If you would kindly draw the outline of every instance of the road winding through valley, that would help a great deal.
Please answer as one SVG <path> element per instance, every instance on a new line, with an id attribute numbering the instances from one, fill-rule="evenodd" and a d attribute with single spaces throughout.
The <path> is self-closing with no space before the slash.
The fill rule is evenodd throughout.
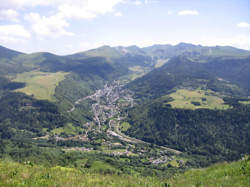
<path id="1" fill-rule="evenodd" d="M 127 107 L 133 107 L 135 103 L 134 104 L 133 94 L 130 90 L 124 89 L 122 84 L 118 81 L 113 82 L 105 85 L 103 89 L 95 90 L 97 91 L 93 94 L 77 100 L 72 107 L 68 112 L 72 112 L 76 109 L 77 105 L 84 101 L 88 99 L 94 101 L 91 107 L 91 109 L 94 115 L 92 123 L 97 126 L 98 131 L 101 131 L 101 127 L 105 124 L 108 124 L 108 128 L 106 132 L 109 136 L 117 137 L 122 141 L 135 144 L 150 144 L 144 141 L 134 138 L 130 137 L 120 132 L 119 127 L 120 121 L 125 118 L 121 114 L 122 108 Z M 176 150 L 161 146 L 158 147 L 162 149 L 176 154 L 180 154 L 181 152 Z M 86 137 L 88 133 L 93 125 L 91 126 L 89 121 L 88 125 L 88 129 L 85 134 Z"/>

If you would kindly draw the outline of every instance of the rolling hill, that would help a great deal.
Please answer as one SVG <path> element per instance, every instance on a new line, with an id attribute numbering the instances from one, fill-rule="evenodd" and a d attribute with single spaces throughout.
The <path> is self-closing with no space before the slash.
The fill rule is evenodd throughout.
<path id="1" fill-rule="evenodd" d="M 171 93 L 175 89 L 184 87 L 210 89 L 217 92 L 221 92 L 223 96 L 224 95 L 241 95 L 248 96 L 250 88 L 248 82 L 250 79 L 249 75 L 250 69 L 250 58 L 240 59 L 232 59 L 210 58 L 206 63 L 195 61 L 190 60 L 189 56 L 186 55 L 173 58 L 166 64 L 161 67 L 154 70 L 142 77 L 128 84 L 128 88 L 134 91 L 138 97 L 145 97 L 156 98 L 165 94 Z"/>
<path id="2" fill-rule="evenodd" d="M 64 56 L 60 56 L 45 52 L 27 54 L 0 47 L 0 157 L 8 156 L 17 161 L 22 162 L 28 159 L 41 164 L 64 167 L 73 167 L 78 176 L 78 170 L 89 172 L 93 170 L 99 173 L 107 173 L 112 175 L 151 176 L 166 178 L 190 168 L 207 166 L 218 161 L 235 160 L 250 152 L 249 142 L 250 132 L 250 113 L 249 102 L 250 88 L 249 84 L 250 76 L 250 52 L 227 46 L 207 47 L 184 43 L 176 45 L 158 45 L 142 48 L 135 46 L 124 47 L 120 46 L 115 47 L 105 46 L 95 49 Z M 51 175 L 40 174 L 47 180 Z M 54 174 L 51 169 L 45 170 Z M 151 184 L 150 180 L 144 183 Z"/>
<path id="3" fill-rule="evenodd" d="M 133 136 L 145 141 L 167 146 L 193 154 L 207 157 L 205 163 L 226 159 L 235 159 L 242 154 L 247 154 L 250 150 L 248 143 L 249 139 L 250 131 L 249 105 L 244 104 L 240 101 L 248 101 L 250 93 L 249 81 L 250 79 L 250 58 L 241 58 L 237 59 L 233 58 L 213 57 L 207 58 L 205 63 L 202 58 L 200 61 L 192 59 L 189 54 L 183 54 L 170 60 L 163 66 L 153 70 L 149 73 L 129 83 L 126 87 L 134 92 L 136 99 L 139 104 L 129 111 L 127 120 L 130 124 L 130 128 L 126 132 L 128 135 Z M 239 147 L 243 148 L 240 151 Z"/>

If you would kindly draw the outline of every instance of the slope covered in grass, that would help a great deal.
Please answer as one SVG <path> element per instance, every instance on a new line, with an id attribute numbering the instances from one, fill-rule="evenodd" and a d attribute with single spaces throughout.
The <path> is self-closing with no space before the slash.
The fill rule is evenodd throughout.
<path id="1" fill-rule="evenodd" d="M 169 183 L 172 186 L 181 186 L 185 187 L 198 186 L 225 186 L 229 187 L 233 186 L 242 187 L 250 186 L 250 160 L 248 157 L 248 159 L 241 161 L 235 162 L 228 164 L 229 163 L 224 163 L 216 164 L 210 167 L 203 169 L 195 169 L 188 171 L 183 174 L 178 175 L 171 179 Z"/>
<path id="2" fill-rule="evenodd" d="M 229 105 L 225 105 L 223 99 L 222 99 L 216 95 L 212 91 L 208 90 L 206 91 L 197 89 L 197 90 L 178 89 L 177 91 L 169 95 L 174 100 L 168 103 L 174 108 L 194 109 L 204 108 L 211 109 L 217 109 L 221 110 L 230 108 L 230 106 Z"/>
<path id="3" fill-rule="evenodd" d="M 79 169 L 58 166 L 50 167 L 35 165 L 29 162 L 22 164 L 6 160 L 0 160 L 0 186 L 87 186 L 92 187 L 96 186 L 109 187 L 118 186 L 116 187 L 139 186 L 155 186 L 159 187 L 170 186 L 180 187 L 183 186 L 187 187 L 196 186 L 231 186 L 244 187 L 250 185 L 250 158 L 241 161 L 230 163 L 220 163 L 204 169 L 193 169 L 188 171 L 183 174 L 179 174 L 169 179 L 160 179 L 156 177 L 143 177 L 102 173 L 94 173 L 93 171 L 86 169 L 79 170 Z"/>
<path id="4" fill-rule="evenodd" d="M 112 175 L 103 173 L 93 173 L 89 170 L 82 170 L 82 171 L 72 168 L 62 167 L 58 166 L 54 167 L 47 167 L 36 165 L 30 164 L 32 163 L 21 164 L 9 161 L 2 160 L 0 163 L 0 186 L 30 186 L 34 187 L 39 186 L 86 186 L 94 187 L 98 186 L 107 187 L 117 186 L 121 187 L 130 186 L 163 186 L 165 183 L 157 178 L 147 177 L 124 176 L 120 176 L 115 174 Z"/>
<path id="5" fill-rule="evenodd" d="M 63 72 L 59 72 L 53 73 L 45 72 L 34 71 L 30 72 L 27 72 L 20 74 L 17 75 L 16 79 L 13 80 L 16 82 L 22 82 L 26 83 L 26 86 L 15 91 L 26 93 L 24 94 L 30 95 L 34 95 L 35 98 L 38 99 L 50 100 L 51 101 L 55 100 L 54 96 L 56 87 L 58 86 L 59 82 L 63 81 L 67 73 Z"/>

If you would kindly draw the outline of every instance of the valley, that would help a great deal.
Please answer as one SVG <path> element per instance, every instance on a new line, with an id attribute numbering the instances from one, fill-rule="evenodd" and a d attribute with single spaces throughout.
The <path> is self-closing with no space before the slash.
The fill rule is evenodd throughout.
<path id="1" fill-rule="evenodd" d="M 65 56 L 60 56 L 49 53 L 24 54 L 0 47 L 0 52 L 11 55 L 4 56 L 4 60 L 0 60 L 0 160 L 10 158 L 16 163 L 32 165 L 45 165 L 50 177 L 56 167 L 81 173 L 116 176 L 145 177 L 152 177 L 152 180 L 165 180 L 194 168 L 206 167 L 218 162 L 237 160 L 250 153 L 249 141 L 250 127 L 249 82 L 250 52 L 234 48 L 222 47 L 207 47 L 181 43 L 175 46 L 167 45 L 156 45 L 144 48 L 140 48 L 136 46 L 124 47 L 115 47 L 105 46 L 87 51 Z"/>
<path id="2" fill-rule="evenodd" d="M 182 153 L 179 151 L 162 146 L 154 146 L 154 149 L 150 148 L 150 144 L 141 140 L 127 136 L 118 129 L 120 129 L 120 125 L 126 117 L 128 113 L 124 112 L 125 107 L 127 109 L 134 107 L 135 103 L 133 97 L 133 93 L 127 89 L 124 89 L 124 85 L 122 85 L 120 81 L 114 81 L 104 85 L 103 89 L 99 89 L 93 94 L 77 100 L 72 107 L 72 108 L 67 111 L 69 113 L 73 112 L 82 102 L 92 102 L 91 109 L 93 116 L 93 121 L 88 122 L 82 125 L 83 129 L 82 134 L 75 136 L 64 138 L 57 135 L 54 137 L 56 141 L 61 141 L 76 140 L 85 142 L 90 141 L 92 134 L 104 134 L 107 138 L 98 140 L 103 143 L 101 143 L 100 149 L 99 153 L 108 153 L 112 155 L 125 155 L 127 156 L 134 155 L 132 156 L 139 155 L 153 164 L 165 164 L 170 161 L 175 160 L 175 156 Z M 87 148 L 81 147 L 72 147 L 67 150 L 90 151 L 95 152 Z M 147 151 L 156 151 L 162 153 L 160 154 L 157 153 L 149 158 L 148 159 Z M 143 147 L 148 147 L 141 149 L 137 150 L 134 148 L 138 146 Z M 48 138 L 53 138 L 54 135 L 50 136 L 49 134 L 45 136 Z M 114 148 L 118 146 L 118 149 Z"/>

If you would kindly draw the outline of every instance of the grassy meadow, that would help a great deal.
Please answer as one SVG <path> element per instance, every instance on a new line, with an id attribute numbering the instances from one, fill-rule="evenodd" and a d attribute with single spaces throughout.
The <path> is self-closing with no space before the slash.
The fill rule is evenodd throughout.
<path id="1" fill-rule="evenodd" d="M 225 105 L 223 99 L 211 93 L 213 93 L 212 91 L 196 90 L 178 89 L 177 91 L 169 95 L 172 99 L 173 97 L 173 101 L 167 103 L 169 104 L 174 108 L 195 109 L 203 108 L 210 109 L 214 109 L 225 110 L 229 108 L 230 107 L 229 105 Z"/>
<path id="2" fill-rule="evenodd" d="M 67 73 L 63 72 L 59 72 L 53 73 L 48 72 L 30 71 L 32 72 L 27 72 L 20 74 L 19 73 L 13 81 L 18 82 L 23 82 L 27 85 L 23 88 L 15 90 L 18 92 L 22 92 L 28 95 L 32 95 L 37 99 L 55 101 L 54 95 L 56 86 L 62 81 L 64 80 Z"/>
<path id="3" fill-rule="evenodd" d="M 247 105 L 250 105 L 250 101 L 240 101 L 239 103 Z"/>
<path id="4" fill-rule="evenodd" d="M 67 135 L 75 135 L 82 131 L 83 130 L 79 127 L 74 126 L 70 123 L 66 123 L 68 124 L 65 124 L 65 126 L 53 129 L 51 132 L 55 135 L 61 135 L 63 133 Z"/>
<path id="5" fill-rule="evenodd" d="M 168 186 L 179 187 L 191 187 L 195 186 L 214 187 L 234 187 L 243 187 L 250 186 L 250 159 L 245 158 L 245 160 L 243 160 L 231 163 L 221 163 L 202 169 L 192 169 L 185 172 L 177 174 L 173 177 L 168 179 L 162 179 L 155 177 L 134 176 L 95 172 L 94 170 L 83 168 L 79 169 L 57 166 L 49 166 L 35 165 L 29 162 L 23 163 L 19 163 L 4 159 L 0 160 L 0 186 L 8 187 L 9 186 L 28 186 L 32 187 L 45 186 L 66 186 L 74 187 L 72 186 L 101 187 L 135 187 L 139 186 L 148 187 L 164 187 Z M 112 170 L 112 166 L 103 166 L 102 163 L 97 162 L 93 164 L 95 168 L 99 169 L 103 167 L 109 167 L 108 169 Z"/>
<path id="6" fill-rule="evenodd" d="M 138 78 L 143 76 L 144 75 L 148 72 L 147 68 L 140 66 L 134 66 L 127 68 L 134 73 L 131 73 L 129 76 L 130 81 L 131 80 L 134 80 Z"/>
<path id="7" fill-rule="evenodd" d="M 171 179 L 169 181 L 170 186 L 189 187 L 195 186 L 208 187 L 245 187 L 250 186 L 250 159 L 248 158 L 247 160 L 230 163 L 219 163 L 204 169 L 192 169 L 188 171 L 183 174 L 179 174 L 174 177 Z"/>
<path id="8" fill-rule="evenodd" d="M 165 59 L 158 59 L 154 67 L 156 68 L 160 68 L 161 67 L 168 62 L 168 58 L 167 60 Z"/>
<path id="9" fill-rule="evenodd" d="M 164 182 L 156 178 L 148 177 L 124 176 L 120 176 L 116 174 L 107 174 L 95 173 L 87 170 L 80 170 L 72 168 L 62 167 L 58 166 L 54 167 L 46 167 L 37 165 L 27 164 L 22 164 L 9 161 L 3 161 L 3 159 L 0 163 L 0 186 L 6 186 L 4 187 L 13 186 L 28 186 L 32 187 L 47 186 L 58 186 L 73 187 L 77 186 L 92 187 L 125 187 L 132 186 L 130 187 L 143 186 L 163 186 Z M 95 167 L 99 167 L 97 162 Z"/>
<path id="10" fill-rule="evenodd" d="M 119 126 L 120 131 L 125 132 L 130 128 L 130 124 L 127 122 L 123 122 L 122 124 L 121 122 L 120 128 Z"/>

